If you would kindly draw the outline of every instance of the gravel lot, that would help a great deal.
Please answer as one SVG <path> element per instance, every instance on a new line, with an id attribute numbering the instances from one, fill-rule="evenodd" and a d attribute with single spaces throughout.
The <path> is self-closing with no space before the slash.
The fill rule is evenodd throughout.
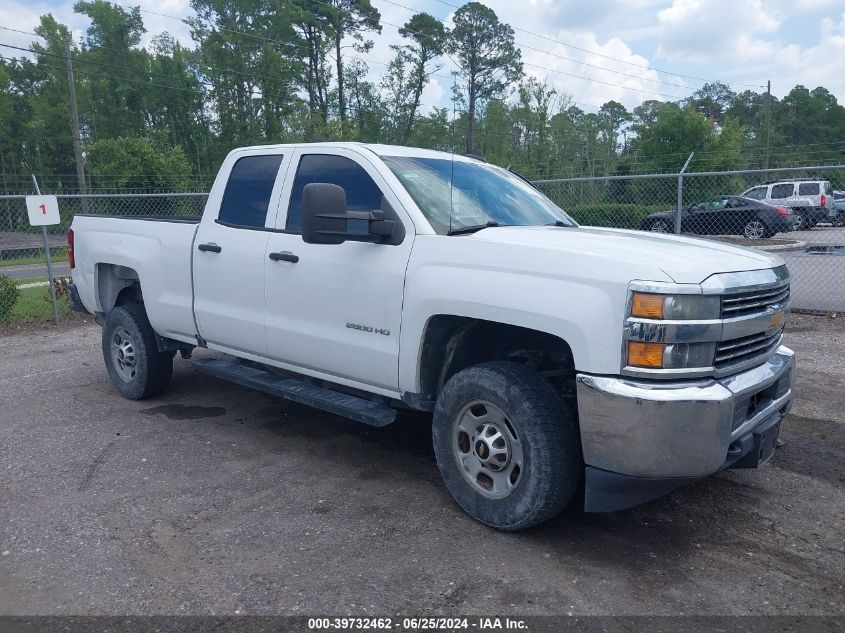
<path id="1" fill-rule="evenodd" d="M 797 402 L 781 433 L 786 444 L 762 470 L 725 472 L 636 509 L 608 515 L 586 515 L 573 509 L 544 526 L 519 534 L 498 533 L 473 521 L 455 506 L 438 480 L 425 417 L 405 414 L 391 428 L 372 429 L 196 374 L 179 360 L 171 388 L 164 397 L 139 403 L 121 399 L 109 384 L 99 352 L 100 329 L 92 325 L 0 337 L 0 613 L 7 614 L 489 614 L 845 614 L 845 320 L 793 316 L 786 341 L 798 352 Z"/>

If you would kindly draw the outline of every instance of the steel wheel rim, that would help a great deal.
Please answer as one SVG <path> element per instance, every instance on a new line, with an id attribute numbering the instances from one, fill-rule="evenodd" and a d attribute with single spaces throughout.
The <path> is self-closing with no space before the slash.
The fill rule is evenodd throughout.
<path id="1" fill-rule="evenodd" d="M 758 239 L 762 238 L 765 233 L 765 228 L 761 221 L 751 221 L 746 224 L 744 229 L 744 233 L 746 238 L 751 239 Z"/>
<path id="2" fill-rule="evenodd" d="M 663 221 L 657 221 L 652 224 L 651 229 L 652 232 L 663 233 L 670 233 L 669 228 L 667 224 Z"/>
<path id="3" fill-rule="evenodd" d="M 119 327 L 114 330 L 111 340 L 111 350 L 114 368 L 124 381 L 129 382 L 135 378 L 137 371 L 137 364 L 136 353 L 133 341 L 127 330 L 123 327 Z"/>
<path id="4" fill-rule="evenodd" d="M 801 215 L 796 215 L 795 218 L 793 225 L 794 226 L 794 230 L 800 230 L 803 226 L 803 219 Z"/>
<path id="5" fill-rule="evenodd" d="M 488 401 L 476 400 L 465 405 L 454 419 L 451 447 L 459 470 L 474 490 L 489 499 L 500 499 L 509 496 L 518 486 L 524 475 L 524 455 L 521 442 L 507 417 L 502 410 Z"/>

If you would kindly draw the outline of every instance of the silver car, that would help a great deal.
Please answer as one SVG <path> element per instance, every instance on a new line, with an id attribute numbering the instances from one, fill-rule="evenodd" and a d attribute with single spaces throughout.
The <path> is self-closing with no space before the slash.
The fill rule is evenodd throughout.
<path id="1" fill-rule="evenodd" d="M 789 180 L 772 182 L 750 188 L 740 195 L 776 205 L 791 208 L 796 218 L 795 222 L 796 230 L 805 230 L 810 229 L 820 222 L 833 222 L 836 214 L 830 182 L 822 180 Z"/>

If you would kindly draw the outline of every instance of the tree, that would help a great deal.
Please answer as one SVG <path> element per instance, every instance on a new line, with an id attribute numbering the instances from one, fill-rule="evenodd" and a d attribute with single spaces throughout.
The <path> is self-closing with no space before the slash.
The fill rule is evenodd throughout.
<path id="1" fill-rule="evenodd" d="M 384 94 L 384 104 L 389 122 L 388 136 L 387 141 L 405 143 L 406 124 L 411 115 L 412 103 L 412 96 L 414 91 L 413 78 L 409 69 L 409 55 L 403 48 L 399 48 L 395 56 L 388 65 L 382 78 L 381 87 Z"/>
<path id="2" fill-rule="evenodd" d="M 402 131 L 401 140 L 402 144 L 407 144 L 412 132 L 422 93 L 431 75 L 441 69 L 441 65 L 428 65 L 443 55 L 447 34 L 441 21 L 426 13 L 417 13 L 399 29 L 400 35 L 411 40 L 410 44 L 404 45 L 400 48 L 404 53 L 403 59 L 412 65 L 411 79 L 412 89 L 411 102 L 408 107 L 407 120 Z"/>
<path id="3" fill-rule="evenodd" d="M 301 82 L 303 42 L 291 23 L 292 11 L 276 10 L 278 5 L 267 0 L 191 0 L 197 17 L 190 21 L 192 36 L 197 42 L 197 56 L 201 75 L 211 86 L 211 97 L 215 103 L 217 134 L 222 149 L 227 150 L 233 146 L 256 143 L 269 137 L 279 139 L 284 133 L 284 117 L 294 110 L 298 101 L 296 91 Z"/>
<path id="4" fill-rule="evenodd" d="M 689 100 L 689 104 L 713 123 L 720 124 L 724 121 L 724 117 L 731 106 L 737 95 L 732 91 L 728 85 L 720 82 L 708 82 L 701 88 L 693 93 Z"/>
<path id="5" fill-rule="evenodd" d="M 97 132 L 106 137 L 143 134 L 147 123 L 145 115 L 148 93 L 143 84 L 149 80 L 149 54 L 138 46 L 145 31 L 138 7 L 126 10 L 105 0 L 79 1 L 74 6 L 75 11 L 89 17 L 91 21 L 81 50 L 76 55 L 75 65 L 80 77 L 85 79 L 78 93 L 78 101 L 88 106 L 86 116 L 91 124 L 97 126 Z"/>
<path id="6" fill-rule="evenodd" d="M 308 109 L 309 113 L 308 136 L 312 140 L 316 137 L 317 129 L 329 120 L 329 86 L 331 74 L 326 62 L 328 44 L 326 39 L 333 34 L 332 17 L 333 6 L 322 1 L 308 0 L 293 0 L 290 8 L 292 24 L 303 41 L 302 51 L 306 59 L 304 76 L 301 81 L 308 95 Z"/>
<path id="7" fill-rule="evenodd" d="M 342 122 L 346 117 L 346 108 L 345 79 L 343 63 L 342 44 L 344 38 L 351 37 L 357 44 L 357 49 L 363 52 L 370 50 L 373 42 L 363 40 L 363 33 L 370 31 L 381 32 L 380 17 L 380 12 L 370 4 L 370 0 L 331 0 L 332 9 L 329 14 L 329 21 L 334 44 L 337 80 L 338 111 Z"/>
<path id="8" fill-rule="evenodd" d="M 522 72 L 520 51 L 515 46 L 513 28 L 499 21 L 494 11 L 478 2 L 469 2 L 456 11 L 453 21 L 455 25 L 449 36 L 446 48 L 456 58 L 467 99 L 467 153 L 475 149 L 475 121 L 479 103 L 501 95 L 509 85 L 518 80 Z"/>
<path id="9" fill-rule="evenodd" d="M 92 185 L 126 189 L 141 189 L 149 191 L 158 191 L 187 186 L 191 172 L 190 163 L 181 147 L 157 146 L 148 138 L 133 138 L 118 137 L 96 141 L 91 144 L 88 153 L 88 163 Z M 122 175 L 124 179 L 114 180 L 113 175 Z"/>

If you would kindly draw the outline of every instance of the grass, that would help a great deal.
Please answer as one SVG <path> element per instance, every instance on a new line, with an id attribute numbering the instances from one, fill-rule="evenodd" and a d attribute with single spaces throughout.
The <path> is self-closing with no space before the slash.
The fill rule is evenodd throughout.
<path id="1" fill-rule="evenodd" d="M 42 251 L 39 255 L 6 259 L 0 259 L 0 271 L 3 267 L 32 264 L 46 264 L 46 260 Z M 67 264 L 67 248 L 55 251 L 51 251 L 51 261 L 55 264 Z"/>
<path id="2" fill-rule="evenodd" d="M 10 322 L 51 320 L 53 316 L 48 286 L 20 290 L 19 297 L 11 312 Z M 59 298 L 58 305 L 60 317 L 70 314 L 70 309 L 66 302 Z"/>

